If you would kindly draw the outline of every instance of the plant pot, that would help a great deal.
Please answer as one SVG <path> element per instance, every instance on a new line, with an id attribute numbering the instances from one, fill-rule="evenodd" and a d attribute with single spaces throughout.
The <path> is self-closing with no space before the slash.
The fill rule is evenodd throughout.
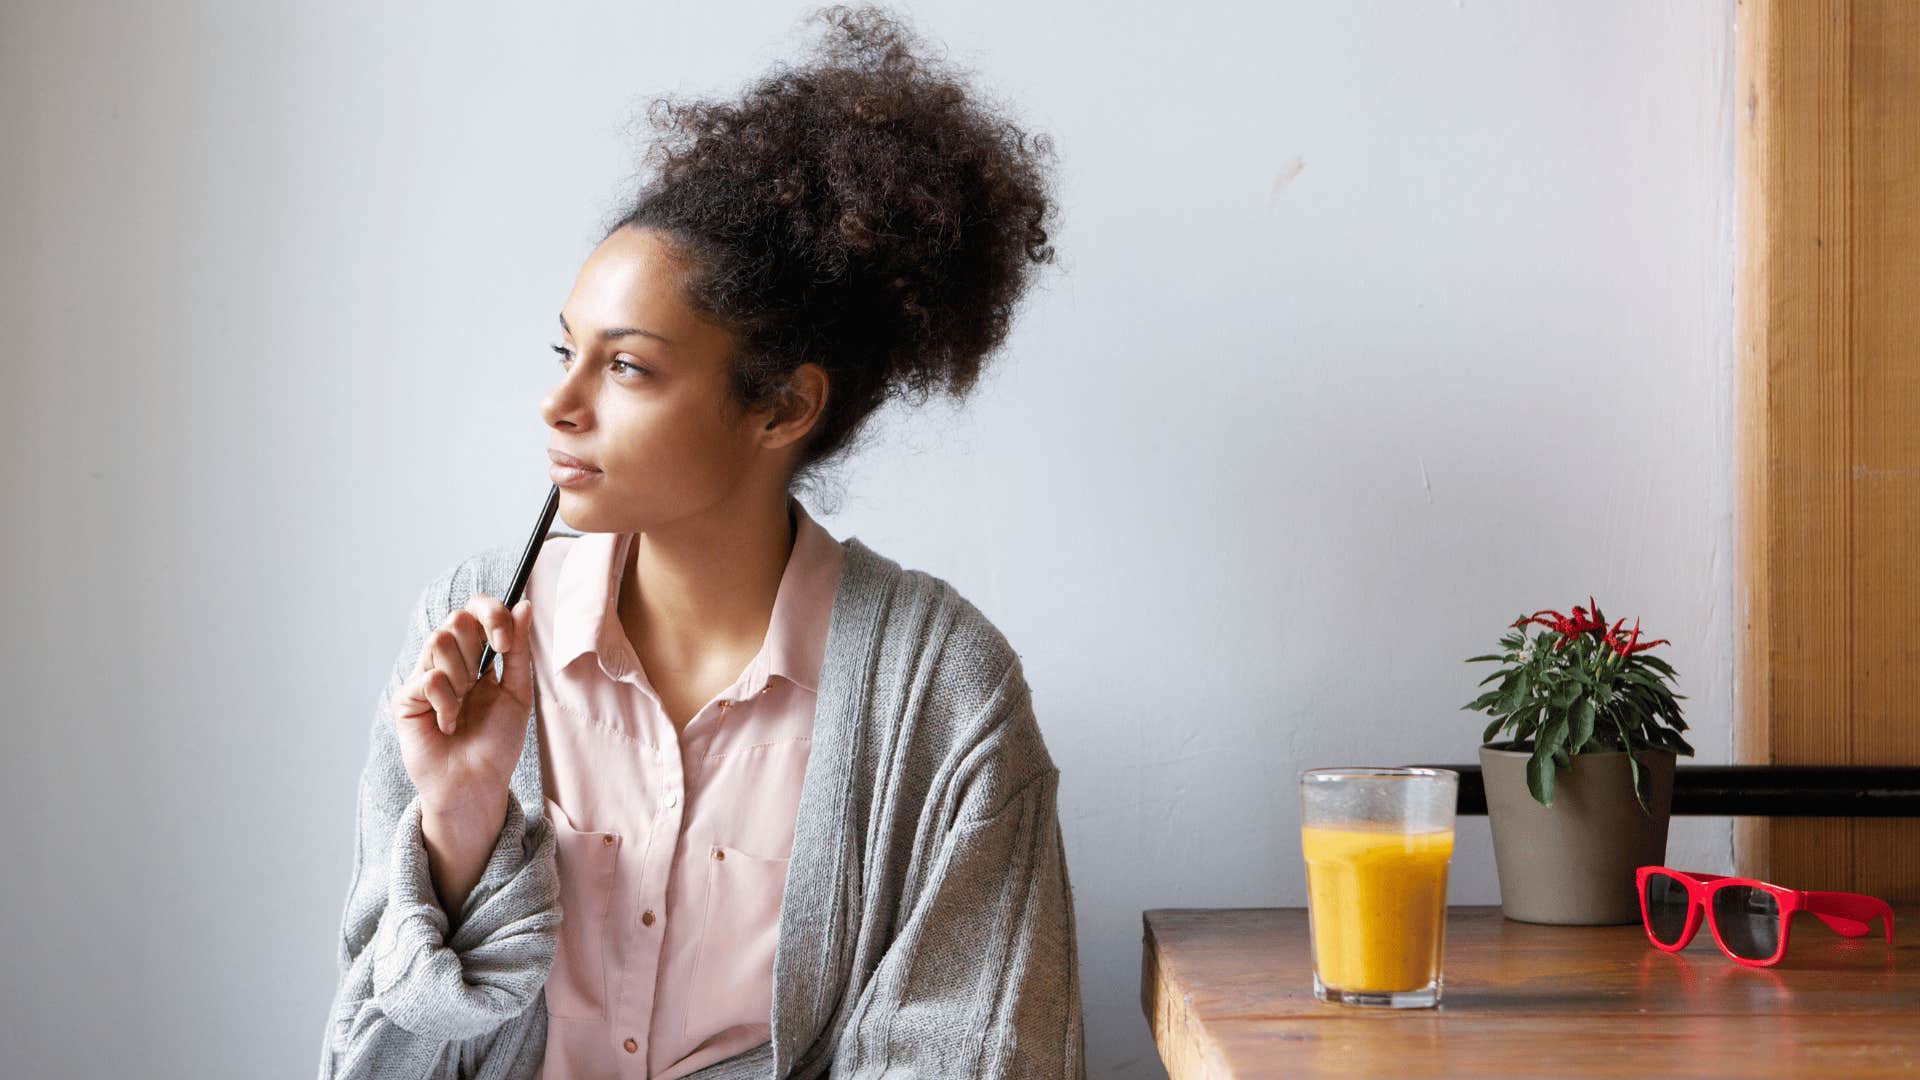
<path id="1" fill-rule="evenodd" d="M 1527 751 L 1509 749 L 1510 744 L 1488 744 L 1479 751 L 1503 909 L 1506 918 L 1522 922 L 1567 925 L 1631 924 L 1642 920 L 1634 877 L 1637 866 L 1664 863 L 1676 755 L 1670 750 L 1637 750 L 1649 811 L 1642 810 L 1634 794 L 1630 765 L 1626 752 L 1573 754 L 1572 768 L 1556 774 L 1553 806 L 1541 806 L 1530 794 L 1526 781 Z"/>

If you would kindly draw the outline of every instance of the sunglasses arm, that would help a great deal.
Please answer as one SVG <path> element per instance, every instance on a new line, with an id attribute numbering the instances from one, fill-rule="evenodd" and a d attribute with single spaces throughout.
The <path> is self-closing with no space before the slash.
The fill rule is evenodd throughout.
<path id="1" fill-rule="evenodd" d="M 1860 894 L 1843 892 L 1809 891 L 1803 893 L 1804 909 L 1814 914 L 1835 931 L 1847 937 L 1860 937 L 1870 932 L 1871 921 L 1876 918 L 1882 920 L 1887 941 L 1892 943 L 1893 917 L 1890 905 L 1877 898 Z"/>

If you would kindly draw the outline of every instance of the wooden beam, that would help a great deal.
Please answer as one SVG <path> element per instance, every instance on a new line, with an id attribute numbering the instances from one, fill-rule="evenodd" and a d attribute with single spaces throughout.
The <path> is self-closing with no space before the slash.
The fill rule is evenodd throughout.
<path id="1" fill-rule="evenodd" d="M 1736 17 L 1739 379 L 1736 758 L 1748 764 L 1920 765 L 1920 653 L 1906 623 L 1920 590 L 1920 360 L 1920 12 L 1920 6 L 1901 0 L 1739 0 Z M 1814 888 L 1841 888 L 1920 898 L 1920 826 L 1913 822 L 1799 818 L 1743 823 L 1735 830 L 1740 872 Z"/>

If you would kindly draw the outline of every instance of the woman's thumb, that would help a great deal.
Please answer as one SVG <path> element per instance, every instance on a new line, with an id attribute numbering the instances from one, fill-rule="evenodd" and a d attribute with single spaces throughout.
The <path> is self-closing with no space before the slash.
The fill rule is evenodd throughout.
<path id="1" fill-rule="evenodd" d="M 504 670 L 502 686 L 506 693 L 523 703 L 531 704 L 533 687 L 531 649 L 532 608 L 530 599 L 523 598 L 512 611 L 514 623 L 512 647 L 504 658 Z"/>

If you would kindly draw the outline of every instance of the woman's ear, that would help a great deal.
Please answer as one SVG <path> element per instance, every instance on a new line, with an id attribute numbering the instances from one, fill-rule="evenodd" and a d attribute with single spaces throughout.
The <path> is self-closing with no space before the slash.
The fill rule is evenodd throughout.
<path id="1" fill-rule="evenodd" d="M 825 369 L 820 365 L 810 362 L 801 365 L 790 374 L 764 430 L 769 434 L 763 444 L 772 450 L 803 438 L 815 425 L 823 413 L 829 392 L 829 382 Z"/>

